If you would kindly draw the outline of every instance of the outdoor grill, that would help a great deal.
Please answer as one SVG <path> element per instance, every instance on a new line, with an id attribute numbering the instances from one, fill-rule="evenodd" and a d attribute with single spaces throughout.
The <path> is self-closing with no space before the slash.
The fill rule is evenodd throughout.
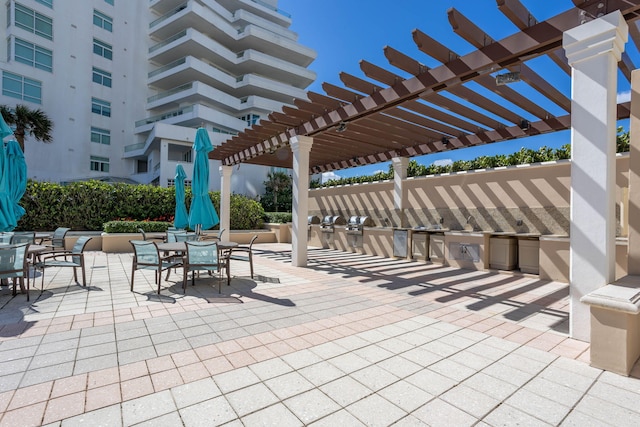
<path id="1" fill-rule="evenodd" d="M 313 224 L 320 224 L 320 218 L 315 215 L 312 215 L 308 216 L 308 224 L 309 226 Z"/>
<path id="2" fill-rule="evenodd" d="M 363 230 L 365 226 L 373 226 L 373 221 L 367 216 L 351 216 L 348 221 L 346 227 L 346 233 L 354 235 L 363 235 Z"/>
<path id="3" fill-rule="evenodd" d="M 323 218 L 320 227 L 322 232 L 327 233 L 334 233 L 334 225 L 344 225 L 345 223 L 344 219 L 340 216 L 334 216 L 328 215 Z"/>

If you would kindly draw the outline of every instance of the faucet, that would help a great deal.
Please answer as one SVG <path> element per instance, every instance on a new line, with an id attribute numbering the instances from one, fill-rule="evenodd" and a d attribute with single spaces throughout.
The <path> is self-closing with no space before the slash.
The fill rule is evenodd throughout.
<path id="1" fill-rule="evenodd" d="M 471 215 L 466 219 L 466 223 L 464 229 L 468 231 L 473 231 L 473 227 L 470 223 L 473 218 L 473 216 Z"/>

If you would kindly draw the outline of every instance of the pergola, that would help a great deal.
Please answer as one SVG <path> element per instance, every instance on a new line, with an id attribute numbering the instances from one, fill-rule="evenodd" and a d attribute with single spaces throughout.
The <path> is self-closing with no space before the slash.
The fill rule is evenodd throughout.
<path id="1" fill-rule="evenodd" d="M 570 129 L 571 100 L 530 67 L 526 62 L 546 54 L 559 68 L 571 76 L 571 71 L 562 47 L 562 33 L 594 18 L 619 9 L 630 24 L 639 18 L 637 2 L 620 0 L 598 1 L 573 0 L 577 6 L 544 22 L 538 22 L 519 0 L 498 0 L 498 9 L 522 31 L 499 41 L 495 40 L 455 9 L 448 10 L 448 18 L 454 32 L 476 47 L 477 51 L 461 56 L 420 30 L 413 31 L 413 39 L 421 52 L 442 63 L 439 67 L 431 68 L 391 47 L 385 47 L 384 53 L 390 65 L 415 77 L 403 78 L 396 72 L 365 61 L 359 63 L 368 80 L 345 73 L 339 74 L 344 87 L 323 83 L 324 94 L 308 92 L 308 100 L 295 100 L 295 107 L 286 107 L 217 147 L 209 156 L 227 166 L 244 162 L 292 169 L 292 155 L 286 147 L 293 136 L 309 136 L 315 138 L 309 159 L 310 174 L 387 161 L 397 157 L 409 157 Z M 507 85 L 497 86 L 494 74 L 506 72 L 519 72 L 520 78 L 558 107 L 566 114 L 554 115 Z M 634 65 L 625 52 L 618 66 L 629 82 Z M 498 95 L 502 102 L 497 102 L 470 88 L 470 81 Z M 640 32 L 634 23 L 630 28 L 630 35 L 636 47 L 640 48 Z M 617 119 L 629 118 L 629 103 L 618 105 Z M 527 118 L 513 111 L 518 109 L 525 110 Z"/>
<path id="2" fill-rule="evenodd" d="M 633 245 L 640 237 L 640 164 L 633 152 L 640 149 L 636 131 L 640 133 L 640 101 L 633 89 L 640 86 L 640 76 L 625 49 L 629 35 L 636 50 L 640 49 L 640 32 L 635 22 L 640 16 L 640 0 L 573 0 L 575 7 L 539 23 L 519 0 L 497 0 L 498 9 L 521 30 L 497 42 L 454 8 L 448 11 L 448 18 L 455 33 L 476 47 L 475 51 L 461 56 L 421 31 L 415 30 L 412 38 L 422 52 L 442 64 L 432 68 L 388 46 L 384 51 L 390 65 L 413 77 L 404 78 L 396 72 L 363 61 L 359 64 L 367 80 L 344 73 L 340 75 L 344 88 L 324 83 L 325 95 L 309 92 L 307 100 L 295 100 L 295 107 L 286 107 L 217 147 L 209 156 L 222 162 L 221 227 L 228 228 L 230 181 L 233 166 L 244 162 L 293 169 L 294 187 L 292 265 L 306 266 L 306 218 L 310 174 L 391 160 L 394 166 L 397 197 L 401 192 L 401 180 L 410 157 L 564 130 L 572 129 L 570 241 L 571 336 L 590 342 L 590 313 L 582 298 L 615 281 L 615 147 L 616 119 L 631 118 L 631 146 L 629 180 L 629 276 L 640 277 L 640 245 Z M 572 95 L 570 99 L 526 63 L 545 54 L 571 78 Z M 557 107 L 561 114 L 554 114 L 507 85 L 498 85 L 496 75 L 512 73 Z M 632 87 L 632 103 L 615 104 L 618 74 L 622 74 Z M 478 86 L 493 93 L 491 98 L 477 91 Z"/>

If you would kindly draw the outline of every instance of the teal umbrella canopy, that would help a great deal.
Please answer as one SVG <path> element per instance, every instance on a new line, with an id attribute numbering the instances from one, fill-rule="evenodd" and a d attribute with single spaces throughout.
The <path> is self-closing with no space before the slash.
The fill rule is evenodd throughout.
<path id="1" fill-rule="evenodd" d="M 186 228 L 189 222 L 188 216 L 185 203 L 185 187 L 184 183 L 186 178 L 186 174 L 182 165 L 178 164 L 176 167 L 175 184 L 175 191 L 176 203 L 174 221 L 174 227 L 180 229 Z"/>
<path id="2" fill-rule="evenodd" d="M 2 115 L 0 113 L 0 140 L 4 139 L 5 137 L 13 134 L 13 132 L 11 129 L 7 124 L 4 119 Z"/>
<path id="3" fill-rule="evenodd" d="M 15 204 L 11 195 L 9 172 L 7 167 L 8 161 L 4 144 L 0 145 L 0 231 L 4 232 L 13 230 L 17 225 L 17 220 L 14 207 Z"/>
<path id="4" fill-rule="evenodd" d="M 210 198 L 208 186 L 209 180 L 209 164 L 208 153 L 213 150 L 207 131 L 203 128 L 198 128 L 193 147 L 196 154 L 193 172 L 192 185 L 192 198 L 189 215 L 189 226 L 196 231 L 210 229 L 219 223 L 219 218 Z"/>
<path id="5" fill-rule="evenodd" d="M 13 208 L 17 222 L 25 213 L 24 208 L 18 204 L 26 191 L 27 181 L 27 168 L 24 155 L 17 141 L 13 139 L 6 144 L 6 159 L 5 168 L 8 178 L 8 192 L 10 197 L 13 202 Z"/>

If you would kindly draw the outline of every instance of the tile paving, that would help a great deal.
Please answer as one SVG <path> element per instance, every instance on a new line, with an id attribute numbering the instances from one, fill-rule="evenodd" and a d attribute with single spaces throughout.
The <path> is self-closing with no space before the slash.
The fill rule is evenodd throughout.
<path id="1" fill-rule="evenodd" d="M 30 304 L 24 295 L 13 296 L 6 286 L 0 291 L 0 426 L 157 425 L 397 426 L 604 425 L 639 425 L 640 368 L 626 378 L 588 366 L 588 344 L 568 338 L 568 285 L 540 280 L 537 276 L 461 270 L 439 266 L 322 249 L 310 249 L 308 268 L 291 267 L 290 245 L 256 244 L 255 280 L 249 279 L 247 263 L 233 262 L 233 283 L 219 294 L 213 278 L 201 278 L 182 295 L 180 270 L 164 283 L 161 295 L 154 295 L 153 272 L 137 272 L 135 292 L 130 292 L 131 254 L 90 253 L 89 288 L 76 286 L 68 269 L 48 270 L 44 291 L 32 290 Z"/>

